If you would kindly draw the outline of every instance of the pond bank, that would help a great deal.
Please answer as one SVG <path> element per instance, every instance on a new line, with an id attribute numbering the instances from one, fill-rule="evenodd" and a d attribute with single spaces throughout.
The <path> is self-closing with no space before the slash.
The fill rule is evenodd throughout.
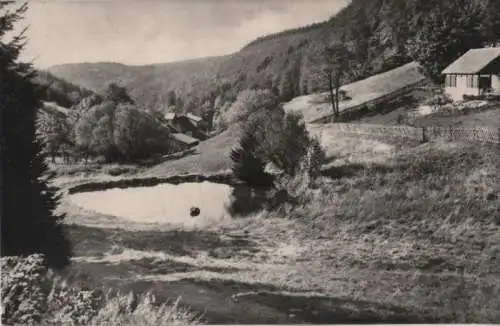
<path id="1" fill-rule="evenodd" d="M 197 174 L 179 175 L 162 178 L 155 177 L 143 178 L 135 178 L 105 181 L 89 182 L 70 187 L 68 189 L 68 194 L 73 194 L 82 192 L 99 191 L 115 188 L 123 188 L 150 187 L 166 183 L 176 185 L 183 183 L 190 183 L 209 182 L 229 185 L 230 186 L 236 186 L 242 184 L 234 178 L 231 173 L 220 173 L 222 174 L 206 175 Z"/>

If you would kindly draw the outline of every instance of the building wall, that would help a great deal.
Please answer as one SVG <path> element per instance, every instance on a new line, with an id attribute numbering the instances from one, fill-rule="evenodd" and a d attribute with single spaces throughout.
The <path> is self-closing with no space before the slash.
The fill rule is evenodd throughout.
<path id="1" fill-rule="evenodd" d="M 474 95 L 476 96 L 480 94 L 480 91 L 478 87 L 474 88 L 468 87 L 467 82 L 467 75 L 457 75 L 456 82 L 456 87 L 452 87 L 448 85 L 445 86 L 445 92 L 449 97 L 455 101 L 459 101 L 463 100 L 463 95 Z"/>
<path id="2" fill-rule="evenodd" d="M 499 92 L 500 90 L 500 57 L 498 57 L 489 64 L 484 68 L 483 67 L 482 73 L 487 74 L 492 76 L 491 79 L 491 87 L 494 91 Z"/>
<path id="3" fill-rule="evenodd" d="M 495 91 L 500 92 L 500 74 L 497 74 L 492 76 L 492 89 Z"/>

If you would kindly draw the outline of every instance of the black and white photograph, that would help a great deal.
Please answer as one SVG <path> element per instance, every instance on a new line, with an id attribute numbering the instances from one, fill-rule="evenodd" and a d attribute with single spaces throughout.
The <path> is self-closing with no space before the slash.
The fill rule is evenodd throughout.
<path id="1" fill-rule="evenodd" d="M 500 324 L 500 0 L 56 0 L 0 1 L 0 59 L 1 325 L 96 325 L 365 324 Z"/>

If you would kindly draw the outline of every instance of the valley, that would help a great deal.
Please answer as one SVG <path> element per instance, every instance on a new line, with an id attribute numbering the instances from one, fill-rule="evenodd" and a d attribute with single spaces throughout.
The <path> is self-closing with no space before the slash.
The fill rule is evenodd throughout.
<path id="1" fill-rule="evenodd" d="M 8 120 L 2 133 L 2 172 L 6 177 L 5 198 L 11 201 L 2 222 L 2 295 L 2 323 L 90 325 L 137 324 L 211 324 L 492 323 L 500 321 L 500 146 L 500 9 L 495 1 L 353 0 L 327 20 L 257 38 L 231 54 L 172 62 L 136 65 L 107 61 L 58 64 L 41 69 L 18 62 L 23 37 L 0 45 L 0 103 Z M 83 20 L 86 13 L 107 13 L 113 42 L 132 53 L 141 50 L 131 37 L 120 38 L 118 26 L 162 26 L 165 47 L 154 52 L 173 51 L 174 30 L 185 36 L 184 42 L 193 42 L 200 35 L 169 27 L 169 23 L 190 17 L 161 16 L 164 21 L 129 19 L 137 13 L 124 17 L 111 2 L 80 9 L 73 25 L 101 29 Z M 19 11 L 0 11 L 0 39 L 24 14 L 27 5 Z M 149 17 L 159 8 L 146 6 Z M 224 38 L 223 32 L 213 29 L 214 37 Z"/>

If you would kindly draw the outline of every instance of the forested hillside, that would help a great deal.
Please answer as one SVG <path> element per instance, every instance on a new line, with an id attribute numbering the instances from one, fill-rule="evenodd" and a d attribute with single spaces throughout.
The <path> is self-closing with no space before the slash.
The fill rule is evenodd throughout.
<path id="1" fill-rule="evenodd" d="M 284 101 L 297 96 L 327 89 L 327 84 L 321 73 L 329 62 L 324 50 L 333 44 L 347 49 L 349 54 L 346 73 L 341 77 L 343 83 L 361 79 L 390 69 L 413 60 L 419 61 L 433 78 L 438 79 L 441 69 L 470 48 L 496 44 L 500 39 L 500 0 L 353 0 L 351 4 L 328 21 L 260 38 L 252 42 L 236 53 L 225 56 L 143 66 L 131 66 L 115 63 L 89 63 L 61 65 L 50 68 L 50 72 L 71 82 L 98 92 L 112 81 L 127 88 L 134 101 L 151 110 L 163 110 L 168 107 L 198 113 L 209 111 L 217 111 L 233 102 L 238 92 L 248 88 L 269 88 Z"/>
<path id="2" fill-rule="evenodd" d="M 80 86 L 78 86 L 60 78 L 58 78 L 52 74 L 46 71 L 37 71 L 34 81 L 37 86 L 37 92 L 39 92 L 42 99 L 49 102 L 54 102 L 63 107 L 68 108 L 78 103 L 83 99 L 93 94 L 93 92 Z"/>

